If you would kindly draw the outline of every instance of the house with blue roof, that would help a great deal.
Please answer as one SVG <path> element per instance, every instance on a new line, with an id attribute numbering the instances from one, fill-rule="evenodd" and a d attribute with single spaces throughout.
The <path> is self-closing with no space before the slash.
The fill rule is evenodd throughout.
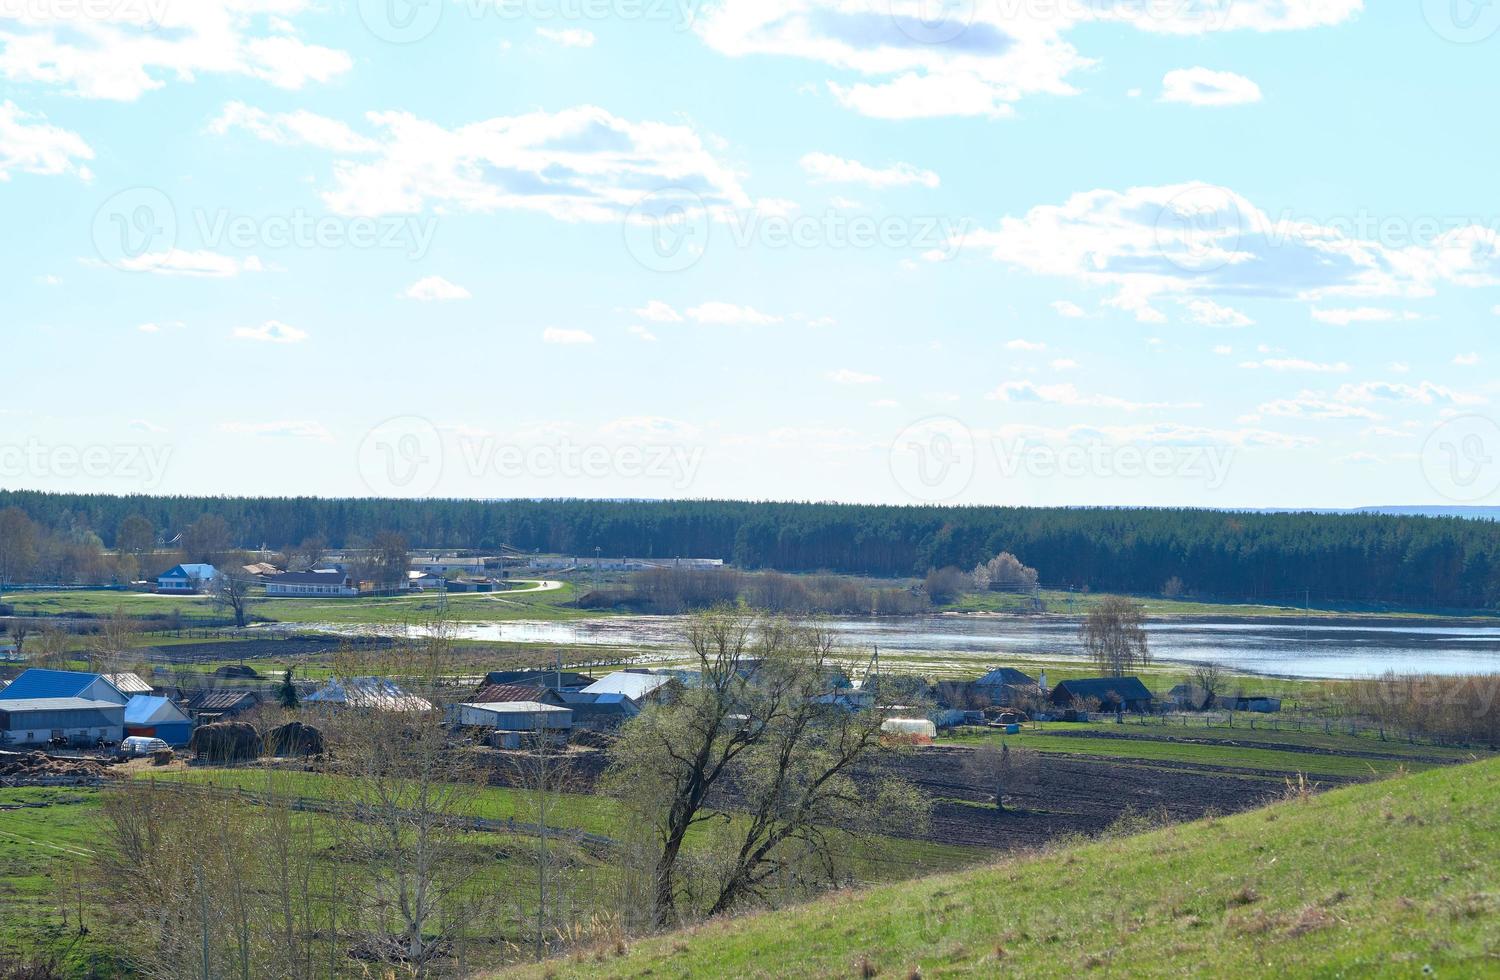
<path id="1" fill-rule="evenodd" d="M 138 736 L 159 738 L 172 747 L 184 746 L 190 741 L 194 726 L 192 719 L 181 707 L 167 697 L 139 695 L 131 698 L 125 708 L 124 719 L 125 737 Z"/>
<path id="2" fill-rule="evenodd" d="M 75 698 L 112 703 L 123 707 L 131 699 L 103 674 L 32 668 L 23 672 L 0 692 L 0 700 Z"/>
<path id="3" fill-rule="evenodd" d="M 201 563 L 178 564 L 157 577 L 157 592 L 169 594 L 195 594 L 209 590 L 221 573 L 212 565 Z"/>

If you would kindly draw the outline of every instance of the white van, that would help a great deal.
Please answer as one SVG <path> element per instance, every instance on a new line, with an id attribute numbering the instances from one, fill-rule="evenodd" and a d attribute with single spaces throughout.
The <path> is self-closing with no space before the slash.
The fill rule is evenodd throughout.
<path id="1" fill-rule="evenodd" d="M 121 745 L 121 752 L 127 755 L 144 756 L 160 751 L 170 750 L 170 745 L 160 738 L 141 736 L 131 736 L 124 739 Z"/>

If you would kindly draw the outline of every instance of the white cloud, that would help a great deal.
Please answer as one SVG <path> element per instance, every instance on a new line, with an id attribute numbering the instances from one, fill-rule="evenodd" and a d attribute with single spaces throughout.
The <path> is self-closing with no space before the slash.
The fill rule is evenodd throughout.
<path id="1" fill-rule="evenodd" d="M 447 301 L 471 299 L 471 294 L 467 289 L 439 276 L 434 275 L 423 278 L 411 284 L 404 292 L 404 297 L 421 301 Z"/>
<path id="2" fill-rule="evenodd" d="M 594 45 L 596 38 L 592 32 L 582 28 L 556 29 L 540 27 L 535 30 L 539 37 L 565 47 L 580 48 L 588 48 Z"/>
<path id="3" fill-rule="evenodd" d="M 741 306 L 730 303 L 713 301 L 690 308 L 686 311 L 688 317 L 701 324 L 712 325 L 763 325 L 781 322 L 784 317 L 764 313 L 750 306 Z"/>
<path id="4" fill-rule="evenodd" d="M 323 82 L 349 71 L 353 63 L 348 53 L 300 40 L 288 18 L 317 7 L 316 0 L 192 0 L 188 2 L 138 2 L 94 3 L 0 3 L 0 75 L 12 82 L 56 86 L 84 98 L 132 101 L 175 80 L 182 82 L 210 75 L 237 75 L 257 78 L 284 89 L 298 89 L 310 82 Z"/>
<path id="5" fill-rule="evenodd" d="M 1259 86 L 1249 78 L 1230 72 L 1212 70 L 1202 67 L 1169 71 L 1164 77 L 1161 101 L 1203 107 L 1231 106 L 1259 102 L 1263 96 Z"/>
<path id="6" fill-rule="evenodd" d="M 146 333 L 157 333 L 161 332 L 161 326 L 153 322 L 148 322 L 138 325 L 137 330 Z"/>
<path id="7" fill-rule="evenodd" d="M 1369 307 L 1351 308 L 1313 309 L 1310 314 L 1315 321 L 1336 326 L 1347 326 L 1353 323 L 1378 322 L 1387 322 L 1399 320 L 1414 320 L 1420 317 L 1416 313 Z"/>
<path id="8" fill-rule="evenodd" d="M 40 175 L 72 174 L 85 181 L 91 181 L 93 176 L 89 168 L 77 161 L 94 159 L 94 151 L 78 134 L 43 122 L 44 116 L 23 112 L 13 101 L 0 102 L 0 182 L 9 181 L 12 171 Z"/>
<path id="9" fill-rule="evenodd" d="M 816 181 L 828 183 L 856 183 L 875 189 L 910 186 L 936 188 L 940 186 L 940 178 L 935 172 L 918 168 L 911 164 L 899 162 L 883 168 L 873 168 L 862 163 L 819 152 L 803 155 L 800 162 L 802 169 Z"/>
<path id="10" fill-rule="evenodd" d="M 543 330 L 542 338 L 545 343 L 564 345 L 583 345 L 595 343 L 593 335 L 583 330 L 552 327 L 548 327 Z"/>
<path id="11" fill-rule="evenodd" d="M 255 423 L 236 421 L 222 423 L 219 428 L 224 432 L 261 437 L 306 439 L 330 443 L 335 441 L 330 431 L 320 422 L 309 420 L 287 420 Z"/>
<path id="12" fill-rule="evenodd" d="M 45 274 L 36 278 L 37 282 L 42 285 L 53 287 L 62 285 L 64 281 L 63 278 L 54 274 Z"/>
<path id="13" fill-rule="evenodd" d="M 1443 284 L 1472 287 L 1500 284 L 1500 233 L 1477 225 L 1447 230 L 1429 242 L 1396 248 L 1371 240 L 1352 238 L 1338 228 L 1271 217 L 1234 192 L 1204 183 L 1079 192 L 1062 204 L 1036 206 L 1022 216 L 1005 217 L 995 229 L 969 230 L 950 245 L 987 250 L 995 260 L 1028 271 L 1116 289 L 1106 304 L 1132 312 L 1143 322 L 1161 322 L 1161 314 L 1151 303 L 1158 298 L 1250 297 L 1316 300 L 1328 296 L 1427 296 Z"/>
<path id="14" fill-rule="evenodd" d="M 725 215 L 734 209 L 752 206 L 734 170 L 711 154 L 703 137 L 686 125 L 627 121 L 595 106 L 490 118 L 451 129 L 401 111 L 369 112 L 364 118 L 375 135 L 369 137 L 322 122 L 294 127 L 290 121 L 231 105 L 215 124 L 220 133 L 238 128 L 274 142 L 300 142 L 347 155 L 333 164 L 333 185 L 322 194 L 325 205 L 340 215 L 408 214 L 424 211 L 490 213 L 509 210 L 536 211 L 568 222 L 618 222 L 627 217 L 638 221 L 679 211 Z"/>
<path id="15" fill-rule="evenodd" d="M 1015 339 L 1006 343 L 1006 349 L 1014 351 L 1030 351 L 1032 352 L 1045 350 L 1047 345 L 1042 342 L 1031 341 L 1023 339 Z"/>
<path id="16" fill-rule="evenodd" d="M 209 278 L 228 278 L 236 276 L 243 272 L 264 272 L 264 266 L 256 256 L 238 259 L 207 250 L 183 250 L 174 248 L 161 252 L 150 252 L 137 256 L 117 259 L 114 264 L 127 271 Z"/>
<path id="17" fill-rule="evenodd" d="M 1271 358 L 1258 361 L 1243 362 L 1239 367 L 1251 369 L 1263 368 L 1278 372 L 1344 373 L 1352 369 L 1346 362 L 1327 363 L 1291 358 Z"/>
<path id="18" fill-rule="evenodd" d="M 1461 366 L 1473 366 L 1479 364 L 1481 359 L 1477 352 L 1470 352 L 1457 355 L 1453 358 L 1453 364 Z"/>
<path id="19" fill-rule="evenodd" d="M 986 395 L 986 399 L 1010 403 L 1039 403 L 1075 407 L 1105 408 L 1131 412 L 1147 409 L 1182 408 L 1199 407 L 1191 404 L 1175 405 L 1171 403 L 1159 402 L 1149 403 L 1132 401 L 1114 396 L 1082 393 L 1075 385 L 1068 383 L 1041 385 L 1027 380 L 1005 382 Z"/>
<path id="20" fill-rule="evenodd" d="M 643 342 L 655 342 L 658 340 L 657 336 L 644 326 L 637 325 L 633 325 L 628 328 L 628 332 Z"/>
<path id="21" fill-rule="evenodd" d="M 673 307 L 659 300 L 651 300 L 644 307 L 638 308 L 633 311 L 637 317 L 652 322 L 660 323 L 683 322 L 683 317 Z"/>
<path id="22" fill-rule="evenodd" d="M 881 380 L 880 376 L 860 372 L 845 368 L 829 371 L 826 376 L 829 380 L 841 385 L 859 385 L 876 383 Z"/>
<path id="23" fill-rule="evenodd" d="M 229 102 L 208 125 L 208 132 L 221 135 L 239 127 L 267 142 L 288 146 L 305 145 L 334 152 L 354 154 L 377 152 L 381 147 L 378 141 L 360 134 L 344 122 L 303 110 L 273 114 L 241 102 Z"/>
<path id="24" fill-rule="evenodd" d="M 1192 319 L 1196 324 L 1219 327 L 1242 327 L 1255 323 L 1252 319 L 1236 309 L 1204 299 L 1190 300 L 1186 305 Z"/>
<path id="25" fill-rule="evenodd" d="M 1067 358 L 1058 358 L 1050 361 L 1050 367 L 1056 370 L 1069 370 L 1077 368 L 1078 364 L 1075 360 Z"/>
<path id="26" fill-rule="evenodd" d="M 1224 356 L 1232 355 L 1234 351 L 1233 347 L 1226 345 L 1218 345 L 1213 348 L 1213 353 L 1217 355 Z"/>
<path id="27" fill-rule="evenodd" d="M 1084 309 L 1079 306 L 1075 303 L 1065 300 L 1057 300 L 1050 304 L 1054 311 L 1064 318 L 1082 318 L 1087 315 Z"/>
<path id="28" fill-rule="evenodd" d="M 1088 24 L 1115 23 L 1153 34 L 1197 35 L 1238 30 L 1261 32 L 1304 29 L 1343 23 L 1364 8 L 1362 0 L 1247 0 L 1208 4 L 1107 2 L 1031 5 L 1023 12 L 1004 2 L 952 3 L 935 7 L 923 0 L 718 0 L 697 16 L 693 27 L 711 48 L 732 57 L 760 55 L 802 58 L 829 68 L 828 91 L 841 105 L 874 118 L 901 119 L 937 116 L 1010 116 L 1015 103 L 1030 95 L 1074 95 L 1071 76 L 1098 65 L 1096 59 L 1077 50 L 1067 36 Z"/>
<path id="29" fill-rule="evenodd" d="M 1264 415 L 1322 420 L 1358 419 L 1376 421 L 1384 418 L 1373 407 L 1411 405 L 1455 407 L 1482 404 L 1485 398 L 1425 381 L 1415 385 L 1399 382 L 1368 381 L 1344 384 L 1331 393 L 1304 390 L 1294 398 L 1276 400 L 1262 404 L 1251 414 L 1243 417 L 1241 421 L 1255 421 Z"/>
<path id="30" fill-rule="evenodd" d="M 128 426 L 131 430 L 146 432 L 152 434 L 159 434 L 167 432 L 167 428 L 144 418 L 137 418 L 129 421 Z"/>
<path id="31" fill-rule="evenodd" d="M 257 326 L 236 327 L 232 333 L 235 338 L 259 342 L 286 344 L 300 343 L 309 338 L 307 332 L 301 329 L 276 320 L 269 320 Z"/>

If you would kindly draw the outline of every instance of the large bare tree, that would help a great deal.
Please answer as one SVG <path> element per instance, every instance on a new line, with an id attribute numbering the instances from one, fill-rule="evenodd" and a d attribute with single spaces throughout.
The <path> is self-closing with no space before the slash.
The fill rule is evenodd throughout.
<path id="1" fill-rule="evenodd" d="M 1124 596 L 1109 596 L 1096 603 L 1089 611 L 1080 627 L 1080 639 L 1092 663 L 1105 676 L 1124 676 L 1150 664 L 1151 660 L 1146 632 L 1144 606 Z"/>
<path id="2" fill-rule="evenodd" d="M 708 890 L 705 910 L 715 914 L 763 893 L 767 884 L 789 870 L 794 854 L 831 862 L 837 835 L 866 827 L 869 814 L 902 811 L 902 819 L 919 821 L 922 815 L 896 780 L 857 779 L 854 774 L 881 747 L 879 710 L 854 711 L 834 697 L 830 678 L 836 666 L 829 634 L 808 625 L 721 609 L 695 616 L 686 633 L 700 678 L 667 701 L 651 705 L 628 725 L 613 750 L 607 782 L 653 832 L 656 845 L 651 880 L 653 922 L 661 926 L 678 919 L 683 848 L 690 829 L 710 821 L 724 822 L 724 807 L 746 810 L 743 821 L 728 821 L 726 859 Z M 875 803 L 882 796 L 901 805 L 883 808 Z"/>

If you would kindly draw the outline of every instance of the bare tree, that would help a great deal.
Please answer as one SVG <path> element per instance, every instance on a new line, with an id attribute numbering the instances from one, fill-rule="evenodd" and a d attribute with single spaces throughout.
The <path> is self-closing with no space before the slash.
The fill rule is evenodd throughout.
<path id="1" fill-rule="evenodd" d="M 547 955 L 548 937 L 559 933 L 559 919 L 562 866 L 555 844 L 557 814 L 565 794 L 581 787 L 578 774 L 565 748 L 546 727 L 543 719 L 538 719 L 536 728 L 527 734 L 528 744 L 508 755 L 514 785 L 518 788 L 521 815 L 535 830 L 533 854 L 536 877 L 536 894 L 534 950 L 536 959 L 541 960 Z"/>
<path id="2" fill-rule="evenodd" d="M 1034 784 L 1040 772 L 1040 757 L 1030 750 L 1011 748 L 1003 741 L 999 746 L 989 743 L 982 744 L 971 752 L 965 767 L 969 774 L 990 791 L 996 810 L 1006 811 L 1005 798 L 1007 794 L 1013 795 Z"/>
<path id="3" fill-rule="evenodd" d="M 255 583 L 254 578 L 240 568 L 219 569 L 219 573 L 211 582 L 211 595 L 214 606 L 219 609 L 226 610 L 234 616 L 236 627 L 242 629 L 247 626 L 249 609 L 252 603 L 252 588 Z"/>
<path id="4" fill-rule="evenodd" d="M 29 570 L 38 558 L 37 548 L 39 535 L 38 527 L 20 508 L 10 507 L 0 512 L 0 593 L 20 575 Z"/>
<path id="5" fill-rule="evenodd" d="M 1215 696 L 1221 693 L 1227 678 L 1223 667 L 1216 663 L 1206 662 L 1195 665 L 1189 676 L 1189 682 L 1202 693 L 1203 701 L 1201 706 L 1206 707 L 1213 705 Z"/>
<path id="6" fill-rule="evenodd" d="M 684 840 L 693 826 L 723 818 L 710 799 L 717 792 L 741 799 L 750 817 L 727 832 L 734 838 L 726 865 L 708 894 L 708 911 L 715 914 L 760 894 L 769 881 L 786 870 L 796 852 L 830 862 L 839 826 L 857 831 L 864 818 L 883 810 L 873 802 L 882 795 L 916 821 L 922 816 L 910 797 L 896 805 L 904 790 L 894 781 L 857 782 L 852 771 L 879 747 L 879 711 L 852 712 L 834 702 L 828 680 L 834 667 L 829 634 L 806 625 L 719 609 L 695 617 L 686 635 L 702 680 L 669 702 L 653 705 L 631 722 L 613 749 L 607 782 L 657 836 L 652 884 L 653 923 L 663 926 L 679 917 L 679 868 Z"/>
<path id="7" fill-rule="evenodd" d="M 367 954 L 401 965 L 418 977 L 430 976 L 463 934 L 489 908 L 490 896 L 474 884 L 483 867 L 466 848 L 463 820 L 473 814 L 482 776 L 469 756 L 451 749 L 440 706 L 430 701 L 451 649 L 450 633 L 438 623 L 431 636 L 396 649 L 390 663 L 398 664 L 411 696 L 371 700 L 342 709 L 330 725 L 329 752 L 341 802 L 356 818 L 338 822 L 342 848 L 350 857 L 348 887 Z"/>
<path id="8" fill-rule="evenodd" d="M 1145 620 L 1144 608 L 1138 603 L 1123 596 L 1109 596 L 1095 604 L 1089 611 L 1080 627 L 1080 638 L 1091 660 L 1100 673 L 1109 676 L 1122 676 L 1148 665 L 1151 661 L 1144 624 Z"/>

